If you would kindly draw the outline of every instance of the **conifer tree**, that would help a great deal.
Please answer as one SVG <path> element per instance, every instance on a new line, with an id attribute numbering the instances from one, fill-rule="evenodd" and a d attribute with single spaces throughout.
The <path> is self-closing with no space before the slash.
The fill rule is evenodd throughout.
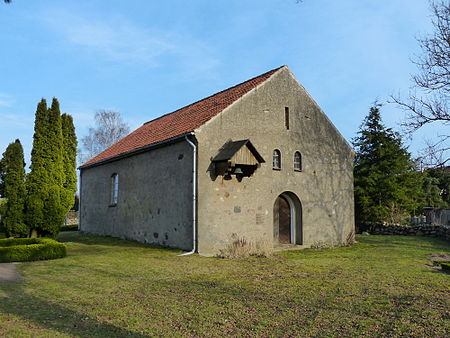
<path id="1" fill-rule="evenodd" d="M 25 182 L 25 166 L 23 150 L 22 146 L 18 138 L 14 143 L 10 143 L 6 150 L 3 154 L 2 165 L 3 170 L 2 179 L 4 183 L 4 195 L 7 199 L 6 205 L 4 207 L 4 212 L 2 216 L 2 228 L 5 230 L 7 237 L 27 237 L 29 234 L 29 229 L 24 220 L 24 209 L 26 193 Z"/>
<path id="2" fill-rule="evenodd" d="M 64 210 L 67 212 L 74 206 L 74 197 L 77 190 L 76 158 L 77 152 L 77 140 L 72 116 L 68 114 L 62 114 L 61 118 L 62 122 L 63 148 L 64 181 L 63 185 L 64 197 L 63 202 Z"/>
<path id="3" fill-rule="evenodd" d="M 420 191 L 422 184 L 422 175 L 416 170 L 410 155 L 405 148 L 399 135 L 382 124 L 379 104 L 374 104 L 360 128 L 358 135 L 353 141 L 356 152 L 354 173 L 356 218 L 358 222 L 383 222 L 396 223 L 402 221 L 404 217 L 410 215 L 418 208 L 422 195 Z"/>
<path id="4" fill-rule="evenodd" d="M 60 110 L 58 100 L 54 98 L 50 109 L 47 109 L 46 100 L 42 99 L 37 108 L 35 123 L 35 129 L 31 162 L 31 170 L 27 182 L 29 190 L 27 208 L 27 223 L 41 236 L 56 237 L 63 222 L 65 214 L 64 208 L 62 202 L 64 198 L 63 189 L 64 175 L 63 162 L 63 142 Z"/>
<path id="5" fill-rule="evenodd" d="M 64 207 L 64 193 L 63 184 L 64 184 L 63 145 L 62 126 L 60 108 L 58 100 L 53 98 L 51 107 L 48 112 L 49 122 L 49 127 L 47 130 L 47 134 L 48 140 L 47 149 L 49 153 L 49 173 L 50 177 L 49 186 L 49 193 L 47 202 L 44 206 L 44 210 L 47 216 L 47 223 L 44 229 L 46 236 L 51 237 L 56 237 L 62 224 L 67 211 Z"/>
<path id="6" fill-rule="evenodd" d="M 48 110 L 46 100 L 43 98 L 38 104 L 36 109 L 34 129 L 33 144 L 31 155 L 31 159 L 30 172 L 27 177 L 27 181 L 26 222 L 34 234 L 39 234 L 44 227 L 46 222 L 44 211 L 44 203 L 47 198 L 48 192 L 48 177 L 46 169 L 47 164 L 46 147 L 47 140 L 45 136 L 45 131 L 47 130 L 48 118 Z"/>
<path id="7" fill-rule="evenodd" d="M 439 186 L 439 180 L 429 174 L 426 170 L 423 174 L 423 188 L 422 186 L 423 193 L 423 197 L 421 203 L 422 207 L 446 207 L 446 203 L 444 201 L 442 197 L 442 192 Z"/>
<path id="8" fill-rule="evenodd" d="M 3 197 L 4 197 L 4 172 L 3 168 L 4 166 L 1 158 L 0 161 L 0 198 Z"/>

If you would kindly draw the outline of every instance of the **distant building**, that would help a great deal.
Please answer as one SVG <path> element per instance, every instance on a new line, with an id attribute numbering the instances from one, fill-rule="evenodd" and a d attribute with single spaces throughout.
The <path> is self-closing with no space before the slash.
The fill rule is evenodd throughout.
<path id="1" fill-rule="evenodd" d="M 354 235 L 353 150 L 304 88 L 300 85 L 287 67 L 283 66 L 151 121 L 145 124 L 80 167 L 81 172 L 80 229 L 85 232 L 125 238 L 189 250 L 193 249 L 202 255 L 214 255 L 231 243 L 236 236 L 251 241 L 263 240 L 276 246 L 297 245 L 308 247 L 315 243 L 344 243 Z"/>

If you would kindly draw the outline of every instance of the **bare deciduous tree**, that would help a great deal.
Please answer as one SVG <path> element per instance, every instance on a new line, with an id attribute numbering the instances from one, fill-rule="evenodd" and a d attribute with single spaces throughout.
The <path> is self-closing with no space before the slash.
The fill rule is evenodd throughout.
<path id="1" fill-rule="evenodd" d="M 115 111 L 101 110 L 95 113 L 95 128 L 89 128 L 88 134 L 81 139 L 82 148 L 79 152 L 79 159 L 81 163 L 83 163 L 89 160 L 125 136 L 130 132 L 130 127 L 122 118 L 120 113 Z"/>
<path id="2" fill-rule="evenodd" d="M 450 114 L 448 110 L 448 103 L 450 91 L 450 2 L 446 0 L 440 1 L 431 1 L 430 4 L 433 17 L 432 23 L 435 30 L 433 34 L 418 39 L 423 54 L 412 61 L 419 67 L 419 73 L 412 77 L 413 86 L 410 91 L 408 98 L 404 100 L 399 96 L 391 96 L 391 100 L 407 112 L 406 118 L 402 125 L 406 127 L 406 131 L 411 134 L 423 126 L 434 123 L 439 123 L 445 126 L 450 126 Z M 448 153 L 450 149 L 450 137 L 447 132 L 445 136 L 441 134 L 435 142 L 429 141 L 427 147 L 423 150 L 426 165 L 443 166 L 450 160 Z"/>

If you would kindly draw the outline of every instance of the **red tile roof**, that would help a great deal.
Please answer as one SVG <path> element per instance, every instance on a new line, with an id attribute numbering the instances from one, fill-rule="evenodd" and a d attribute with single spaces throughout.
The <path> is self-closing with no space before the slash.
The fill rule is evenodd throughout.
<path id="1" fill-rule="evenodd" d="M 146 123 L 81 166 L 81 168 L 102 162 L 117 156 L 140 149 L 147 146 L 169 140 L 175 137 L 186 134 L 193 131 L 208 121 L 244 95 L 264 82 L 276 72 L 285 66 L 282 66 L 232 87 L 170 113 L 162 116 Z"/>

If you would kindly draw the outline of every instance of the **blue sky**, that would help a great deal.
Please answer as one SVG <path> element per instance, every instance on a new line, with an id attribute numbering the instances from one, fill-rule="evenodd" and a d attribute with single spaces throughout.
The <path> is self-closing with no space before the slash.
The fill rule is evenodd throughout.
<path id="1" fill-rule="evenodd" d="M 410 59 L 421 52 L 415 38 L 432 31 L 427 0 L 341 0 L 305 0 L 298 5 L 295 0 L 193 0 L 141 1 L 95 0 L 46 0 L 34 1 L 14 0 L 11 5 L 0 3 L 0 153 L 17 137 L 24 145 L 28 167 L 32 143 L 34 116 L 37 103 L 43 96 L 50 102 L 53 96 L 59 99 L 63 111 L 71 114 L 74 118 L 79 139 L 85 135 L 98 109 L 119 110 L 133 129 L 147 121 L 276 67 L 286 64 L 330 118 L 347 140 L 353 138 L 374 99 L 384 102 L 392 92 L 406 94 L 410 84 L 410 75 L 417 71 Z M 405 113 L 392 105 L 386 105 L 381 112 L 387 126 L 397 128 Z M 408 142 L 414 155 L 422 145 L 424 137 L 431 137 L 438 130 L 429 128 Z"/>

